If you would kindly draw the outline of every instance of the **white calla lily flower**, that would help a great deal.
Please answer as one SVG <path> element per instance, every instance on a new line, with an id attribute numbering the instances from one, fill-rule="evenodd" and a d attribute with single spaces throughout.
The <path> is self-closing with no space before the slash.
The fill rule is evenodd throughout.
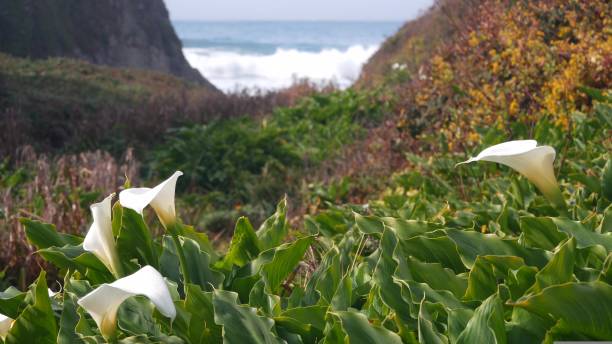
<path id="1" fill-rule="evenodd" d="M 112 194 L 100 202 L 90 206 L 93 218 L 93 222 L 83 242 L 83 248 L 87 251 L 91 252 L 117 277 L 121 275 L 121 268 L 112 231 L 112 223 L 111 216 L 112 212 L 111 203 L 114 194 Z"/>
<path id="2" fill-rule="evenodd" d="M 2 314 L 0 314 L 0 338 L 5 338 L 9 331 L 14 321 L 15 320 Z"/>
<path id="3" fill-rule="evenodd" d="M 103 336 L 108 338 L 114 335 L 117 321 L 117 313 L 120 306 L 124 301 L 130 297 L 138 295 L 146 296 L 154 304 L 161 314 L 174 320 L 176 316 L 176 309 L 173 303 L 169 289 L 162 275 L 154 268 L 150 266 L 145 266 L 136 272 L 109 284 L 103 284 L 82 298 L 78 300 L 78 304 L 86 310 L 92 317 L 98 326 Z"/>
<path id="4" fill-rule="evenodd" d="M 557 206 L 565 209 L 565 202 L 559 188 L 554 172 L 553 163 L 555 159 L 556 153 L 554 148 L 550 146 L 538 146 L 536 140 L 518 140 L 514 141 L 510 141 L 495 145 L 484 150 L 479 155 L 457 165 L 464 164 L 476 161 L 487 161 L 499 163 L 510 167 L 523 175 L 530 181 L 552 202 Z"/>
<path id="5" fill-rule="evenodd" d="M 173 175 L 163 182 L 153 188 L 131 188 L 121 191 L 119 195 L 119 202 L 124 207 L 132 209 L 142 214 L 144 208 L 148 205 L 152 206 L 162 223 L 167 227 L 174 224 L 176 220 L 175 203 L 175 190 L 177 179 L 184 174 L 180 171 L 176 171 Z"/>

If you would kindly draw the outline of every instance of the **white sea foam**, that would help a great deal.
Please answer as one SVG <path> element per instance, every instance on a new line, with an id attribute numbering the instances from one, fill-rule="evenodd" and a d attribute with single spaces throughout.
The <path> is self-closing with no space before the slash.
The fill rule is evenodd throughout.
<path id="1" fill-rule="evenodd" d="M 345 50 L 333 49 L 324 49 L 318 52 L 311 52 L 279 48 L 273 54 L 265 55 L 249 54 L 205 48 L 185 48 L 184 53 L 190 64 L 197 69 L 218 88 L 225 91 L 233 91 L 240 88 L 276 89 L 290 86 L 295 79 L 307 78 L 314 82 L 321 83 L 332 81 L 341 87 L 347 87 L 355 81 L 359 75 L 362 66 L 376 50 L 377 46 L 370 46 L 354 45 Z"/>

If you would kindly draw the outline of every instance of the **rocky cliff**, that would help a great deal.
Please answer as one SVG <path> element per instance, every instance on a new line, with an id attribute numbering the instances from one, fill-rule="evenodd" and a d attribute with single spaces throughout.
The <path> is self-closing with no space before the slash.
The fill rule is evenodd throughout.
<path id="1" fill-rule="evenodd" d="M 170 22 L 168 13 L 163 0 L 0 0 L 0 50 L 19 57 L 41 58 L 62 56 L 85 60 L 92 63 L 120 67 L 140 68 L 165 72 L 214 88 L 199 72 L 190 66 L 183 55 L 180 42 Z"/>

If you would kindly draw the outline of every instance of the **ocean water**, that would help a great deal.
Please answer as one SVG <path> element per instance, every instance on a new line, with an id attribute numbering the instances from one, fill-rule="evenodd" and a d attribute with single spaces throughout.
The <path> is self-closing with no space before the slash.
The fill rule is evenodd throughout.
<path id="1" fill-rule="evenodd" d="M 291 85 L 295 79 L 306 78 L 318 83 L 333 82 L 340 87 L 347 87 L 357 79 L 362 66 L 377 49 L 381 43 L 401 26 L 401 22 L 220 22 L 174 21 L 173 25 L 183 44 L 184 54 L 192 66 L 200 70 L 203 75 L 219 88 L 225 91 L 233 91 L 244 88 L 255 89 L 277 89 Z"/>

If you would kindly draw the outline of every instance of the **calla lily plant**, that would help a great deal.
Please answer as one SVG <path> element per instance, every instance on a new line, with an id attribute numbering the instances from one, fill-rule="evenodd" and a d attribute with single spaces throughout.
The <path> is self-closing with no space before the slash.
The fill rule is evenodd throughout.
<path id="1" fill-rule="evenodd" d="M 154 188 L 131 188 L 121 191 L 119 195 L 119 201 L 121 206 L 132 209 L 142 214 L 144 209 L 150 204 L 165 228 L 171 235 L 176 246 L 178 253 L 183 275 L 187 284 L 190 281 L 186 260 L 178 235 L 179 231 L 179 226 L 176 215 L 175 204 L 175 191 L 177 179 L 184 174 L 180 171 L 176 171 L 174 174 Z"/>
<path id="2" fill-rule="evenodd" d="M 145 296 L 154 304 L 161 314 L 173 320 L 176 316 L 176 309 L 173 303 L 170 292 L 164 279 L 158 271 L 150 266 L 145 266 L 136 272 L 130 275 L 117 280 L 109 284 L 103 284 L 82 298 L 78 300 L 78 304 L 86 310 L 92 317 L 98 326 L 102 334 L 106 338 L 110 338 L 115 334 L 117 319 L 117 313 L 120 306 L 125 300 L 132 296 L 141 295 Z"/>
<path id="3" fill-rule="evenodd" d="M 15 319 L 13 319 L 2 314 L 0 314 L 0 338 L 5 338 L 9 331 L 11 327 L 14 320 Z"/>
<path id="4" fill-rule="evenodd" d="M 184 174 L 180 171 L 176 171 L 173 175 L 160 184 L 153 188 L 130 188 L 122 191 L 119 195 L 119 202 L 124 207 L 132 209 L 142 214 L 145 207 L 149 205 L 154 209 L 159 219 L 166 228 L 175 224 L 176 220 L 175 201 L 175 190 L 177 179 Z"/>
<path id="5" fill-rule="evenodd" d="M 83 248 L 87 251 L 92 252 L 109 270 L 116 277 L 121 277 L 122 273 L 121 265 L 118 256 L 112 230 L 111 210 L 111 201 L 114 195 L 112 194 L 101 202 L 93 204 L 90 208 L 93 216 L 93 222 L 83 242 Z"/>
<path id="6" fill-rule="evenodd" d="M 566 212 L 566 204 L 560 190 L 554 173 L 553 164 L 556 154 L 555 149 L 550 146 L 538 146 L 537 141 L 533 140 L 517 140 L 506 142 L 489 147 L 482 151 L 478 155 L 458 164 L 465 164 L 477 161 L 486 161 L 499 163 L 510 167 L 524 176 L 531 182 L 562 212 Z"/>

